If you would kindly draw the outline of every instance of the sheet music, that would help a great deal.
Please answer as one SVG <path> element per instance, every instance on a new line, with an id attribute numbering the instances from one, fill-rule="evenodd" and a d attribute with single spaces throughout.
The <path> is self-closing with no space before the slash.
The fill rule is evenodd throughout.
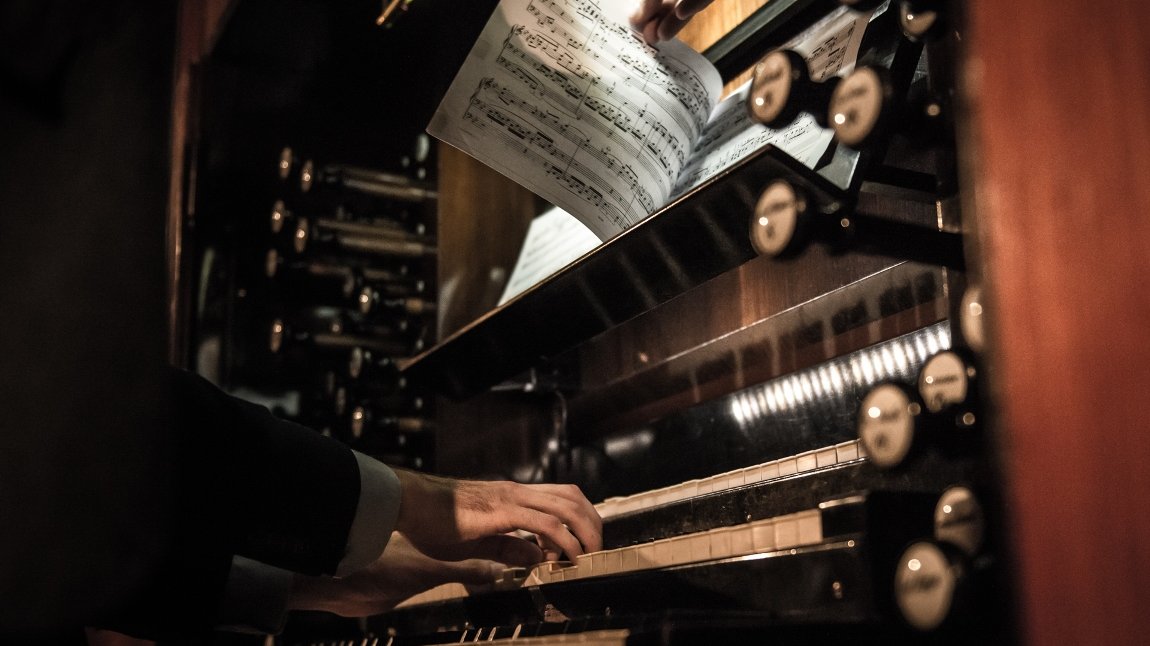
<path id="1" fill-rule="evenodd" d="M 750 86 L 749 82 L 734 91 L 719 104 L 699 139 L 694 156 L 677 181 L 672 197 L 682 194 L 767 144 L 776 145 L 798 161 L 813 169 L 833 140 L 833 130 L 819 126 L 810 114 L 804 113 L 790 125 L 780 130 L 774 130 L 753 121 L 744 105 Z M 886 7 L 881 7 L 869 14 L 856 12 L 843 6 L 828 15 L 783 46 L 798 52 L 806 58 L 812 79 L 817 81 L 835 75 L 846 75 L 853 70 L 867 23 Z"/>
<path id="2" fill-rule="evenodd" d="M 575 216 L 605 241 L 665 204 L 719 96 L 722 82 L 713 67 L 698 53 L 676 40 L 650 48 L 627 26 L 624 3 L 605 0 L 502 0 L 451 86 L 428 128 L 429 133 L 473 156 Z"/>
<path id="3" fill-rule="evenodd" d="M 597 236 L 572 215 L 556 207 L 536 216 L 530 225 L 514 269 L 499 301 L 501 305 L 594 249 L 600 242 Z"/>

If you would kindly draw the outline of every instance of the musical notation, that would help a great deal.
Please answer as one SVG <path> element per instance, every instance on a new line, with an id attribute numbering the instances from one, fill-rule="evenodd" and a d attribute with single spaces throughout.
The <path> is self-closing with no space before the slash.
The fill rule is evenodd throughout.
<path id="1" fill-rule="evenodd" d="M 600 239 L 607 239 L 642 219 L 664 204 L 717 100 L 721 85 L 718 74 L 700 55 L 680 43 L 651 48 L 632 32 L 613 4 L 591 0 L 503 0 L 447 94 L 429 130 L 580 218 Z"/>
<path id="2" fill-rule="evenodd" d="M 833 13 L 815 26 L 821 35 L 816 41 L 807 43 L 799 50 L 806 59 L 811 80 L 819 82 L 832 76 L 849 73 L 853 68 L 865 23 L 841 13 Z"/>
<path id="3" fill-rule="evenodd" d="M 744 107 L 746 94 L 749 89 L 749 83 L 731 94 L 719 107 L 712 122 L 703 133 L 691 162 L 682 172 L 672 193 L 672 198 L 677 197 L 767 144 L 775 145 L 809 168 L 814 168 L 833 140 L 833 131 L 819 127 L 811 115 L 805 113 L 784 129 L 774 130 L 752 120 Z"/>
<path id="4" fill-rule="evenodd" d="M 621 8 L 604 0 L 502 0 L 468 57 L 428 128 L 430 133 L 472 155 L 578 218 L 603 241 L 645 218 L 678 194 L 767 143 L 779 145 L 812 166 L 830 142 L 819 129 L 805 122 L 777 133 L 751 123 L 718 101 L 721 85 L 719 74 L 706 59 L 677 40 L 651 47 L 630 29 Z M 814 37 L 805 36 L 806 55 L 820 75 L 839 73 L 852 65 L 868 16 L 843 10 L 831 14 Z"/>
<path id="5" fill-rule="evenodd" d="M 832 130 L 821 128 L 810 114 L 803 113 L 787 127 L 776 130 L 755 122 L 744 107 L 750 83 L 733 90 L 714 110 L 710 120 L 696 141 L 691 160 L 681 172 L 672 192 L 672 200 L 767 144 L 775 145 L 808 167 L 814 168 L 827 150 L 834 136 Z M 831 76 L 846 74 L 853 70 L 865 27 L 872 14 L 859 14 L 844 6 L 826 16 L 804 33 L 782 46 L 800 53 L 806 60 L 812 79 L 820 81 Z M 807 34 L 817 34 L 813 39 Z"/>
<path id="6" fill-rule="evenodd" d="M 592 250 L 599 244 L 598 238 L 584 225 L 568 213 L 554 206 L 532 220 L 518 258 L 498 303 L 503 304 Z"/>

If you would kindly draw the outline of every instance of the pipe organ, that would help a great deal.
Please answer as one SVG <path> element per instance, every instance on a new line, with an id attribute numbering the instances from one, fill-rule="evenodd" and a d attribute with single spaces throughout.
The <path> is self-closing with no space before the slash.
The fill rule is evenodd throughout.
<path id="1" fill-rule="evenodd" d="M 342 41 L 304 42 L 313 51 L 266 54 L 295 73 L 269 84 L 264 105 L 252 106 L 241 67 L 257 47 L 238 45 L 274 7 L 239 2 L 228 32 L 197 74 L 205 108 L 191 168 L 195 229 L 185 229 L 183 357 L 230 388 L 392 464 L 462 477 L 579 484 L 604 518 L 604 550 L 530 569 L 510 569 L 484 589 L 442 585 L 366 621 L 296 618 L 276 641 L 283 644 L 431 644 L 482 641 L 529 644 L 825 643 L 1009 643 L 1020 641 L 1001 427 L 993 394 L 996 362 L 986 340 L 986 298 L 970 195 L 972 146 L 962 85 L 967 61 L 966 4 L 950 0 L 714 2 L 683 34 L 718 67 L 729 87 L 750 82 L 746 111 L 760 124 L 781 129 L 806 114 L 833 133 L 833 144 L 811 169 L 775 145 L 764 146 L 507 303 L 496 303 L 539 199 L 422 133 L 435 103 L 494 3 L 468 8 L 417 66 L 405 57 L 453 11 L 430 2 L 405 2 L 403 16 Z M 784 45 L 835 11 L 874 12 L 851 72 L 816 80 L 804 57 Z M 336 69 L 319 99 L 298 93 L 304 62 L 327 55 Z M 343 124 L 334 119 L 364 71 L 379 74 Z M 326 16 L 331 34 L 370 11 Z M 384 59 L 361 69 L 345 62 L 367 53 Z M 214 127 L 242 141 L 228 145 Z M 272 114 L 255 132 L 242 130 Z"/>

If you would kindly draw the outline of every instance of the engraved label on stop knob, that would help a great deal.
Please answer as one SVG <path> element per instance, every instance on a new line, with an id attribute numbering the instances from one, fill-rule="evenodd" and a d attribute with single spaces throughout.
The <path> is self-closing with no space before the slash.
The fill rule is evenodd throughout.
<path id="1" fill-rule="evenodd" d="M 944 622 L 950 612 L 954 598 L 958 574 L 947 555 L 935 544 L 926 541 L 912 544 L 903 554 L 898 564 L 894 579 L 896 602 L 905 620 L 913 627 L 925 631 L 935 629 Z"/>
<path id="2" fill-rule="evenodd" d="M 983 543 L 985 532 L 985 517 L 980 503 L 971 490 L 962 486 L 953 486 L 944 491 L 937 502 L 934 518 L 934 533 L 936 540 L 948 543 L 957 547 L 970 557 L 977 554 Z"/>
<path id="3" fill-rule="evenodd" d="M 791 58 L 783 51 L 775 51 L 764 57 L 756 67 L 750 90 L 748 106 L 751 115 L 756 121 L 775 127 L 786 124 L 779 123 L 786 107 L 793 82 L 799 72 L 793 65 Z"/>
<path id="4" fill-rule="evenodd" d="M 900 25 L 904 34 L 910 39 L 916 41 L 923 40 L 937 34 L 940 30 L 941 19 L 939 11 L 934 8 L 915 6 L 920 3 L 903 0 L 899 5 L 898 15 Z"/>
<path id="5" fill-rule="evenodd" d="M 974 376 L 974 369 L 955 353 L 950 351 L 944 351 L 933 356 L 924 365 L 921 371 L 918 385 L 920 394 L 928 410 L 938 412 L 949 405 L 964 402 L 968 395 L 970 379 Z"/>
<path id="6" fill-rule="evenodd" d="M 787 181 L 777 180 L 769 185 L 762 193 L 756 205 L 751 224 L 750 236 L 753 247 L 761 254 L 769 256 L 776 256 L 784 252 L 793 239 L 800 214 L 806 209 L 805 200 L 798 195 Z"/>
<path id="7" fill-rule="evenodd" d="M 863 399 L 856 422 L 859 437 L 872 463 L 884 468 L 891 467 L 901 463 L 911 449 L 914 436 L 914 418 L 920 412 L 918 403 L 912 401 L 902 389 L 892 384 L 882 384 L 871 390 Z"/>
<path id="8" fill-rule="evenodd" d="M 831 97 L 828 118 L 838 140 L 847 146 L 857 146 L 866 141 L 876 129 L 883 111 L 886 93 L 883 81 L 876 70 L 866 67 L 860 67 L 847 76 L 836 88 Z"/>

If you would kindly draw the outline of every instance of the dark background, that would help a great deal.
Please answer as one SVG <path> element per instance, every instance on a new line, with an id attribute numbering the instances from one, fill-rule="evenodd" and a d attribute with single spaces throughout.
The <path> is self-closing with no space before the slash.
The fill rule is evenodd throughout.
<path id="1" fill-rule="evenodd" d="M 167 194 L 167 136 L 175 2 L 7 2 L 0 4 L 0 442 L 0 634 L 50 635 L 112 604 L 145 575 L 169 542 L 169 440 L 155 428 L 161 392 L 156 378 L 165 348 L 163 215 Z"/>
<path id="2" fill-rule="evenodd" d="M 0 600 L 0 640 L 63 636 L 123 598 L 170 546 L 173 442 L 159 421 L 164 413 L 158 375 L 166 355 L 164 232 L 167 208 L 173 55 L 178 4 L 175 0 L 0 0 Z M 285 141 L 346 162 L 383 166 L 396 165 L 427 121 L 494 2 L 419 1 L 389 30 L 374 26 L 381 3 L 247 0 L 238 4 L 214 54 L 201 72 L 204 133 L 199 166 L 207 175 L 198 192 L 217 196 L 218 206 L 195 233 L 204 236 L 230 222 L 237 204 Z"/>

